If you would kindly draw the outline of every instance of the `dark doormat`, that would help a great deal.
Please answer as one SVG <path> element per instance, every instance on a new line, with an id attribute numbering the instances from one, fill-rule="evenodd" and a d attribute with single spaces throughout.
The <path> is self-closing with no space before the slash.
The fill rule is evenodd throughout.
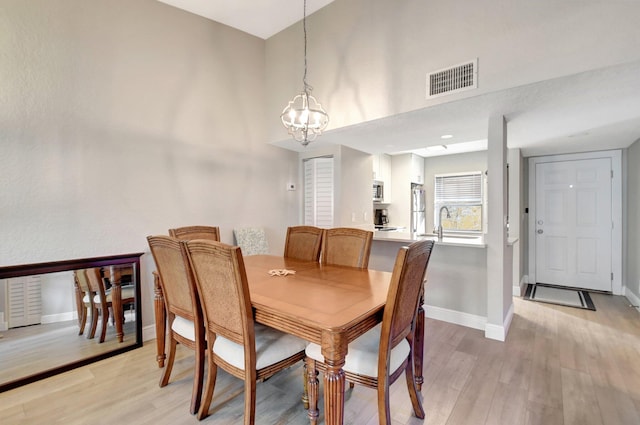
<path id="1" fill-rule="evenodd" d="M 561 287 L 537 283 L 539 284 L 528 284 L 524 298 L 527 300 L 547 303 L 578 308 L 586 309 L 595 311 L 596 309 L 588 292 L 584 290 Z"/>

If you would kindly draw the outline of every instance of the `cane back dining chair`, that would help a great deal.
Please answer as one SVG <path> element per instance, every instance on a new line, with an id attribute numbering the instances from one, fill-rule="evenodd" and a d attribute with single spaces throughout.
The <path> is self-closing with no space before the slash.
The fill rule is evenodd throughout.
<path id="1" fill-rule="evenodd" d="M 79 331 L 78 335 L 82 335 L 85 329 L 89 313 L 94 314 L 96 309 L 93 303 L 95 294 L 90 290 L 88 281 L 87 280 L 86 270 L 77 270 L 73 271 L 74 277 L 78 318 Z M 87 338 L 93 338 L 95 334 L 95 328 L 90 328 L 87 333 Z"/>
<path id="2" fill-rule="evenodd" d="M 419 301 L 425 274 L 434 242 L 425 240 L 412 243 L 407 247 L 402 247 L 397 254 L 383 315 L 382 323 L 373 328 L 349 344 L 348 351 L 343 368 L 346 380 L 377 389 L 379 424 L 390 425 L 389 386 L 404 372 L 414 412 L 418 418 L 425 418 L 421 399 L 416 387 L 413 363 L 414 337 L 414 329 Z M 318 399 L 318 390 L 317 369 L 324 372 L 326 368 L 320 346 L 312 343 L 306 349 L 306 360 L 310 408 L 308 413 L 312 424 L 316 423 L 318 415 L 317 405 Z"/>
<path id="3" fill-rule="evenodd" d="M 193 226 L 188 226 L 169 229 L 169 236 L 182 240 L 204 239 L 209 240 L 220 241 L 220 232 L 219 227 L 215 226 L 206 226 L 197 225 Z"/>
<path id="4" fill-rule="evenodd" d="M 100 268 L 91 268 L 85 270 L 88 284 L 90 291 L 94 294 L 93 303 L 94 309 L 91 314 L 92 318 L 91 333 L 90 337 L 93 338 L 97 326 L 98 314 L 101 318 L 101 332 L 99 342 L 101 343 L 105 341 L 108 322 L 110 315 L 110 309 L 113 309 L 112 291 L 106 289 L 104 280 Z M 121 305 L 135 303 L 135 288 L 131 285 L 121 287 Z M 124 321 L 124 317 L 112 317 L 114 322 L 117 320 Z"/>
<path id="5" fill-rule="evenodd" d="M 178 343 L 195 351 L 195 361 L 194 378 L 190 408 L 190 412 L 194 414 L 199 410 L 201 398 L 204 375 L 206 341 L 205 340 L 204 321 L 196 287 L 183 244 L 175 238 L 160 235 L 147 237 L 148 242 L 158 270 L 153 274 L 163 291 L 169 332 L 168 339 L 168 355 L 166 364 L 159 383 L 160 388 L 166 386 L 169 381 L 175 359 L 176 347 Z"/>
<path id="6" fill-rule="evenodd" d="M 288 227 L 285 241 L 284 254 L 285 257 L 309 261 L 319 261 L 321 245 L 324 231 L 318 227 L 310 226 L 295 226 Z"/>
<path id="7" fill-rule="evenodd" d="M 306 342 L 296 337 L 256 323 L 254 320 L 245 268 L 241 248 L 217 242 L 195 240 L 184 242 L 200 296 L 206 326 L 208 372 L 199 412 L 198 419 L 206 418 L 214 392 L 218 367 L 243 380 L 245 384 L 245 392 L 244 425 L 251 425 L 255 424 L 256 380 L 263 380 L 303 359 Z"/>
<path id="8" fill-rule="evenodd" d="M 337 228 L 325 229 L 322 241 L 322 264 L 356 267 L 364 269 L 368 268 L 373 232 L 361 229 L 341 227 Z"/>

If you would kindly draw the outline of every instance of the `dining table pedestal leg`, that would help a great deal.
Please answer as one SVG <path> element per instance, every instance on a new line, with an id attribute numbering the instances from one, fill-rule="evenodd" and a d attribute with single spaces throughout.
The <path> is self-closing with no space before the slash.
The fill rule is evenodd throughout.
<path id="1" fill-rule="evenodd" d="M 327 363 L 327 369 L 324 375 L 324 390 L 325 422 L 328 425 L 343 425 L 344 409 L 345 376 L 341 366 L 331 365 Z"/>
<path id="2" fill-rule="evenodd" d="M 323 334 L 322 354 L 325 358 L 326 370 L 324 374 L 324 397 L 325 423 L 328 425 L 342 425 L 344 417 L 345 374 L 343 368 L 347 351 L 348 343 L 345 335 L 339 334 Z M 330 343 L 327 339 L 333 340 Z"/>

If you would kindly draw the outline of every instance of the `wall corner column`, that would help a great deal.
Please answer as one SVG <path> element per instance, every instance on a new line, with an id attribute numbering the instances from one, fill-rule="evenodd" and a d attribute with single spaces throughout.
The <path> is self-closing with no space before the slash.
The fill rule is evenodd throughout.
<path id="1" fill-rule="evenodd" d="M 485 329 L 485 337 L 502 341 L 506 338 L 513 313 L 512 264 L 512 247 L 508 245 L 507 236 L 507 217 L 508 213 L 507 190 L 507 126 L 505 116 L 497 115 L 489 118 L 488 135 L 488 205 L 487 209 L 488 217 L 488 227 L 486 236 L 487 250 L 487 323 Z"/>

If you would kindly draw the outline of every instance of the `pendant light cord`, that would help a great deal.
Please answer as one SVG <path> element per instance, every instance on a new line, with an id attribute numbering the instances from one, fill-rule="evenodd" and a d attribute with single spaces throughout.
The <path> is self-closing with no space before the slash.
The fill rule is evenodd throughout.
<path id="1" fill-rule="evenodd" d="M 308 93 L 308 91 L 312 90 L 312 87 L 308 85 L 306 77 L 307 77 L 307 41 L 306 18 L 306 0 L 304 0 L 303 7 L 303 22 L 304 44 L 304 67 L 303 84 L 305 93 Z"/>

